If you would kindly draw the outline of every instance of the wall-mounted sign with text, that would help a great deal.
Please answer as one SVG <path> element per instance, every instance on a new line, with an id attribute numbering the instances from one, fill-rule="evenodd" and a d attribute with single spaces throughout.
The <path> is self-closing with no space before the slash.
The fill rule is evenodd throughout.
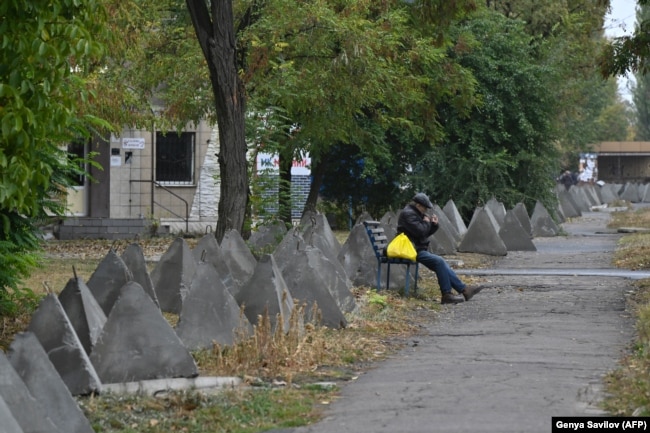
<path id="1" fill-rule="evenodd" d="M 122 138 L 122 148 L 127 149 L 144 149 L 145 147 L 145 139 L 143 138 Z"/>
<path id="2" fill-rule="evenodd" d="M 275 174 L 279 171 L 279 160 L 277 155 L 266 153 L 258 153 L 257 158 L 257 168 L 258 172 L 265 170 L 266 171 L 270 171 Z M 293 175 L 311 175 L 311 159 L 308 154 L 304 154 L 300 159 L 293 159 L 291 173 Z"/>

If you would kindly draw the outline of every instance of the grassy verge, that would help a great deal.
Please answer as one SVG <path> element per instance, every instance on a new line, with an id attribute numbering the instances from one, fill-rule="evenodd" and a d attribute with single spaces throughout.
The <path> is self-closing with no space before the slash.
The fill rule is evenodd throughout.
<path id="1" fill-rule="evenodd" d="M 608 412 L 614 415 L 627 416 L 650 416 L 650 280 L 641 280 L 634 283 L 636 290 L 629 299 L 629 311 L 634 315 L 636 322 L 637 337 L 629 354 L 622 359 L 618 368 L 607 375 L 605 379 L 605 384 L 607 395 L 603 403 L 603 408 Z M 644 269 L 650 269 L 650 233 L 636 233 L 622 237 L 614 257 L 614 265 L 620 268 L 639 270 Z M 609 228 L 632 227 L 649 229 L 650 225 L 650 208 L 645 208 L 634 211 L 613 213 Z"/>
<path id="2" fill-rule="evenodd" d="M 354 380 L 361 372 L 401 348 L 410 336 L 417 335 L 427 323 L 435 319 L 438 309 L 439 293 L 435 276 L 424 268 L 420 274 L 418 295 L 407 299 L 392 291 L 379 293 L 367 287 L 357 287 L 353 289 L 359 308 L 355 314 L 348 317 L 348 325 L 345 329 L 334 330 L 313 325 L 299 325 L 305 313 L 300 305 L 295 311 L 290 333 L 273 333 L 268 321 L 263 321 L 251 336 L 242 336 L 231 346 L 193 352 L 202 376 L 237 376 L 244 379 L 245 386 L 212 396 L 192 391 L 174 392 L 154 397 L 139 395 L 126 396 L 105 394 L 78 398 L 79 404 L 96 432 L 226 432 L 239 433 L 258 432 L 274 428 L 284 428 L 310 424 L 319 418 L 321 410 L 337 397 L 337 388 L 329 385 Z M 88 281 L 97 265 L 112 246 L 121 252 L 126 244 L 115 245 L 107 241 L 53 241 L 46 244 L 42 264 L 24 284 L 40 297 L 47 291 L 59 293 L 73 275 L 72 266 L 80 277 Z M 7 349 L 15 334 L 28 328 L 31 311 L 27 305 L 24 312 L 0 324 L 0 348 Z M 140 241 L 146 257 L 161 256 L 174 239 L 162 239 Z M 460 254 L 449 258 L 473 268 L 487 265 L 489 257 L 473 254 Z M 175 315 L 165 314 L 166 319 L 173 325 L 178 319 Z M 348 233 L 336 232 L 337 237 L 343 243 Z"/>

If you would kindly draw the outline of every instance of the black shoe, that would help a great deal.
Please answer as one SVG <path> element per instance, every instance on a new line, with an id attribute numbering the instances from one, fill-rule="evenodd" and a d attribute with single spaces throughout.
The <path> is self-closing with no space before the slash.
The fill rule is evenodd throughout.
<path id="1" fill-rule="evenodd" d="M 452 294 L 454 293 L 443 293 L 442 296 L 441 300 L 441 304 L 455 304 L 464 302 L 465 300 L 463 296 Z"/>
<path id="2" fill-rule="evenodd" d="M 481 291 L 484 287 L 485 286 L 468 286 L 463 290 L 462 294 L 465 300 L 465 301 L 469 301 L 472 297 Z"/>

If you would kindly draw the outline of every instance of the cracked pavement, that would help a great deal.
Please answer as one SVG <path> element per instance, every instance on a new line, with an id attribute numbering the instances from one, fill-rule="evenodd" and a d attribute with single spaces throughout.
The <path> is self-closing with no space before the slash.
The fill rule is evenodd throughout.
<path id="1" fill-rule="evenodd" d="M 425 335 L 417 337 L 417 341 L 342 388 L 341 397 L 325 409 L 323 420 L 311 426 L 276 431 L 300 433 L 461 432 L 505 433 L 514 432 L 551 432 L 551 416 L 604 415 L 597 404 L 603 397 L 603 376 L 617 366 L 617 362 L 628 349 L 634 334 L 634 322 L 626 310 L 626 296 L 633 288 L 631 279 L 619 275 L 490 275 L 483 277 L 487 288 L 470 301 L 459 305 L 445 305 L 436 322 L 429 324 Z M 510 252 L 495 264 L 494 269 L 612 269 L 611 258 L 620 235 L 605 228 L 609 215 L 605 212 L 589 212 L 573 221 L 561 224 L 568 236 L 535 239 L 537 252 Z"/>

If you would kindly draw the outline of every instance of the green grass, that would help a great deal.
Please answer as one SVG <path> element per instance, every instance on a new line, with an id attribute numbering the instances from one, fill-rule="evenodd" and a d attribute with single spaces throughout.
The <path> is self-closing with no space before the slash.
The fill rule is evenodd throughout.
<path id="1" fill-rule="evenodd" d="M 646 279 L 634 282 L 636 289 L 629 300 L 628 309 L 634 316 L 636 323 L 637 337 L 630 348 L 630 352 L 620 360 L 620 366 L 606 376 L 605 381 L 606 397 L 602 404 L 603 408 L 611 414 L 619 416 L 650 416 L 650 280 Z M 614 256 L 614 263 L 617 267 L 626 269 L 645 270 L 650 269 L 650 234 L 632 234 L 622 238 Z M 636 211 L 620 212 L 613 213 L 609 228 L 629 227 L 650 228 L 650 209 L 644 208 Z"/>
<path id="2" fill-rule="evenodd" d="M 174 392 L 161 397 L 128 396 L 108 395 L 97 398 L 87 398 L 80 401 L 82 409 L 96 432 L 117 433 L 154 433 L 181 432 L 196 433 L 200 432 L 213 433 L 223 432 L 236 433 L 253 433 L 275 428 L 283 428 L 303 426 L 315 421 L 319 417 L 318 407 L 325 405 L 333 398 L 335 391 L 312 387 L 306 387 L 302 389 L 270 389 L 232 390 L 213 395 L 207 395 L 197 392 Z"/>

